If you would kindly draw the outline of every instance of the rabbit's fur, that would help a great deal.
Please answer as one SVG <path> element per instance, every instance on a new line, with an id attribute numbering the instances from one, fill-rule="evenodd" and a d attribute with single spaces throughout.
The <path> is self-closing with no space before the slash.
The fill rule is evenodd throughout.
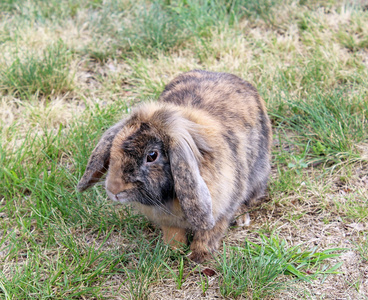
<path id="1" fill-rule="evenodd" d="M 78 185 L 78 190 L 83 191 L 97 182 L 107 170 L 106 189 L 110 199 L 124 203 L 134 203 L 137 209 L 162 228 L 164 240 L 174 246 L 179 243 L 187 243 L 187 230 L 193 231 L 192 252 L 190 258 L 198 262 L 203 262 L 209 254 L 217 249 L 220 241 L 235 213 L 242 204 L 248 205 L 264 194 L 270 171 L 271 127 L 264 102 L 252 85 L 236 76 L 229 74 L 194 70 L 178 76 L 166 86 L 158 101 L 141 105 L 134 110 L 130 117 L 118 123 L 106 131 L 92 153 L 84 174 Z"/>

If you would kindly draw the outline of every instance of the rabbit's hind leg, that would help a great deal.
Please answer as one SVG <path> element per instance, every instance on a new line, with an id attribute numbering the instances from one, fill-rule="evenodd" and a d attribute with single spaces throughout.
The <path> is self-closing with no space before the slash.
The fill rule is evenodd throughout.
<path id="1" fill-rule="evenodd" d="M 210 230 L 199 230 L 194 232 L 193 240 L 191 244 L 190 248 L 192 252 L 189 256 L 190 259 L 198 263 L 201 263 L 210 257 L 212 253 L 216 251 L 219 247 L 220 242 L 226 231 L 229 225 L 229 221 L 228 217 L 223 216 L 222 218 L 217 221 L 214 227 Z"/>

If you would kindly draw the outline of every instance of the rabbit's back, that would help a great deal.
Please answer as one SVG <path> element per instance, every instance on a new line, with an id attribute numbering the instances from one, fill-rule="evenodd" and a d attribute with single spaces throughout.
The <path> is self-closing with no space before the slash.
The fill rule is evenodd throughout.
<path id="1" fill-rule="evenodd" d="M 221 73 L 198 70 L 194 70 L 180 75 L 170 82 L 165 88 L 160 97 L 159 101 L 171 103 L 181 106 L 188 106 L 206 111 L 220 120 L 224 122 L 231 122 L 232 126 L 234 121 L 241 122 L 240 126 L 247 127 L 255 125 L 259 113 L 262 112 L 266 113 L 266 109 L 263 101 L 254 87 L 249 83 L 234 75 L 226 73 Z"/>
<path id="2" fill-rule="evenodd" d="M 251 84 L 232 74 L 195 70 L 183 74 L 177 77 L 166 86 L 160 97 L 159 101 L 184 107 L 191 111 L 195 122 L 205 127 L 207 137 L 212 151 L 211 155 L 206 155 L 201 169 L 201 173 L 211 192 L 213 203 L 213 209 L 215 218 L 225 214 L 232 214 L 241 203 L 249 204 L 249 202 L 262 196 L 266 187 L 270 171 L 271 127 L 263 99 L 259 95 L 257 91 Z"/>

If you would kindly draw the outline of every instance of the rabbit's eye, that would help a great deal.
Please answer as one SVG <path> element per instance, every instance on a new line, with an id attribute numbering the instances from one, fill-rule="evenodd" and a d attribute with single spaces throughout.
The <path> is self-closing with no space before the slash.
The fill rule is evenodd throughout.
<path id="1" fill-rule="evenodd" d="M 158 157 L 158 152 L 156 151 L 150 151 L 147 156 L 146 161 L 150 163 L 150 162 L 154 162 Z"/>

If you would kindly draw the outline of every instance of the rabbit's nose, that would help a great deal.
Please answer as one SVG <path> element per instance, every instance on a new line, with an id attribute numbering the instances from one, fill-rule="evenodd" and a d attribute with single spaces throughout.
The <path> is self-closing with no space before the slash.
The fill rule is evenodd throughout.
<path id="1" fill-rule="evenodd" d="M 106 190 L 110 192 L 111 194 L 116 195 L 123 190 L 124 190 L 124 184 L 122 180 L 118 177 L 107 177 L 105 184 L 105 186 Z M 113 198 L 112 200 L 114 200 Z"/>

